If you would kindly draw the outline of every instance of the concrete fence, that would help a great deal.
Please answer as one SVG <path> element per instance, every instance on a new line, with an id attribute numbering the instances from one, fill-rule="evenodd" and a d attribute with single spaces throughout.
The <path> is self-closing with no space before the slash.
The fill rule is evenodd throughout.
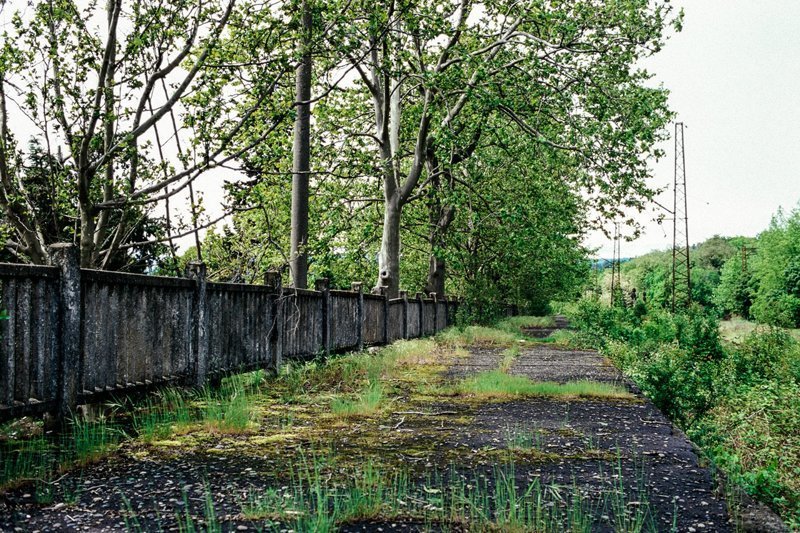
<path id="1" fill-rule="evenodd" d="M 327 280 L 319 280 L 314 290 L 283 288 L 278 273 L 267 273 L 264 285 L 253 285 L 207 282 L 203 263 L 189 263 L 185 279 L 80 269 L 76 248 L 70 245 L 53 246 L 54 266 L 0 264 L 0 308 L 9 314 L 0 323 L 0 419 L 47 411 L 63 417 L 79 404 L 97 401 L 108 395 L 163 384 L 198 386 L 222 374 L 258 369 L 277 370 L 285 358 L 305 358 L 433 334 L 452 324 L 459 303 L 418 293 L 412 300 L 405 294 L 394 300 L 384 295 L 364 294 L 361 283 L 354 283 L 349 291 L 329 289 Z"/>

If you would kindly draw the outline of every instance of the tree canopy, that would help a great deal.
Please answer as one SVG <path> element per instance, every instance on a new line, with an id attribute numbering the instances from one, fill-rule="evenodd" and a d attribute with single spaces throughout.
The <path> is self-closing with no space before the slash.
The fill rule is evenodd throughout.
<path id="1" fill-rule="evenodd" d="M 359 278 L 394 296 L 400 290 L 452 293 L 537 306 L 572 290 L 588 270 L 582 235 L 610 219 L 623 220 L 653 197 L 649 165 L 672 117 L 665 88 L 655 86 L 639 60 L 662 49 L 669 26 L 680 29 L 681 17 L 666 0 L 597 1 L 489 0 L 276 1 L 175 2 L 110 0 L 86 5 L 68 0 L 40 0 L 18 15 L 4 36 L 0 68 L 1 114 L 0 200 L 6 254 L 24 262 L 47 263 L 49 243 L 67 240 L 79 243 L 83 267 L 174 272 L 190 257 L 201 256 L 217 279 L 256 282 L 266 269 L 287 269 L 298 257 L 307 258 L 309 278 L 328 277 L 339 287 Z M 205 214 L 195 180 L 208 173 L 227 181 L 224 226 Z M 178 241 L 194 234 L 197 250 L 177 257 Z M 307 178 L 308 193 L 296 189 L 292 212 L 292 173 Z M 17 115 L 36 132 L 28 143 L 15 128 Z M 200 243 L 200 229 L 211 228 Z"/>

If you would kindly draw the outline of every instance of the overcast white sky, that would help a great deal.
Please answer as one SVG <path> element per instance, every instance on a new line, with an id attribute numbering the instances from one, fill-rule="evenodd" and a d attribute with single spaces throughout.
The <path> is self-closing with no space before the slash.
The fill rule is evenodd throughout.
<path id="1" fill-rule="evenodd" d="M 674 4 L 685 9 L 684 31 L 672 36 L 662 52 L 644 64 L 670 92 L 670 104 L 686 125 L 685 138 L 690 242 L 695 243 L 717 234 L 726 236 L 743 235 L 753 236 L 764 229 L 779 206 L 792 210 L 800 200 L 800 73 L 800 0 L 677 0 Z M 646 234 L 635 242 L 622 242 L 622 256 L 637 256 L 652 250 L 672 247 L 671 222 L 664 222 L 663 228 L 649 221 L 652 215 L 639 217 L 647 226 Z M 674 148 L 671 141 L 664 147 L 668 156 L 655 165 L 655 184 L 663 186 L 672 184 Z M 597 257 L 612 257 L 612 244 L 603 235 L 590 236 L 586 244 L 600 248 Z M 659 200 L 669 207 L 673 204 L 671 189 Z"/>

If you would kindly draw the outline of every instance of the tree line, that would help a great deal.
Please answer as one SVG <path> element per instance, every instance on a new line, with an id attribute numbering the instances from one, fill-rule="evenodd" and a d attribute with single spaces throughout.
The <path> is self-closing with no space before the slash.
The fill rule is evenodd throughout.
<path id="1" fill-rule="evenodd" d="M 0 57 L 0 198 L 4 260 L 48 264 L 50 243 L 76 242 L 83 267 L 177 274 L 189 258 L 203 259 L 216 279 L 256 283 L 267 269 L 282 269 L 293 286 L 304 287 L 314 277 L 328 277 L 334 287 L 361 278 L 394 296 L 401 288 L 540 304 L 569 291 L 589 272 L 582 240 L 584 232 L 642 209 L 657 191 L 649 184 L 649 161 L 662 155 L 657 147 L 672 116 L 665 91 L 640 65 L 641 59 L 661 50 L 670 27 L 679 31 L 682 19 L 665 0 L 485 0 L 324 0 L 124 1 L 37 0 L 20 5 L 2 4 L 6 20 Z M 201 178 L 225 182 L 224 213 L 209 217 L 198 182 Z M 196 248 L 180 254 L 179 243 L 192 238 Z"/>
<path id="2" fill-rule="evenodd" d="M 720 316 L 735 316 L 765 324 L 787 328 L 800 328 L 800 206 L 788 212 L 780 208 L 772 219 L 769 226 L 755 237 L 714 237 L 691 247 L 692 300 Z M 658 307 L 669 308 L 671 301 L 671 266 L 672 256 L 670 251 L 659 251 L 632 259 L 621 266 L 624 289 L 636 289 L 638 297 Z"/>

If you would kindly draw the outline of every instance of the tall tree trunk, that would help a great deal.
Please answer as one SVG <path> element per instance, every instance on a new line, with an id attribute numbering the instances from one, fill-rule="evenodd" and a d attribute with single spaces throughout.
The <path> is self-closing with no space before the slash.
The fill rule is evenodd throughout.
<path id="1" fill-rule="evenodd" d="M 439 205 L 430 211 L 430 224 L 429 243 L 430 247 L 429 268 L 426 285 L 426 293 L 435 293 L 439 296 L 445 296 L 446 266 L 446 260 L 441 254 L 442 250 L 446 249 L 446 233 L 454 217 L 455 209 L 453 206 L 443 206 Z"/>
<path id="2" fill-rule="evenodd" d="M 88 186 L 87 193 L 79 193 L 80 229 L 80 260 L 82 268 L 91 268 L 93 265 L 92 261 L 95 249 L 94 235 L 96 227 L 96 220 L 93 211 L 93 206 L 88 196 Z"/>
<path id="3" fill-rule="evenodd" d="M 377 287 L 383 287 L 390 297 L 396 297 L 399 291 L 400 225 L 402 208 L 399 197 L 396 193 L 391 194 L 388 190 L 394 187 L 385 187 L 384 219 L 381 246 L 378 257 L 379 275 Z"/>
<path id="4" fill-rule="evenodd" d="M 117 7 L 118 0 L 107 0 L 107 21 L 109 32 L 109 39 L 112 40 L 104 88 L 104 114 L 103 118 L 104 130 L 103 150 L 109 152 L 114 141 L 115 128 L 114 109 L 114 80 L 116 68 L 116 41 L 114 13 Z M 92 260 L 93 265 L 100 263 L 99 255 L 106 244 L 109 230 L 111 210 L 102 210 L 97 217 L 96 230 L 94 237 L 95 243 Z M 112 201 L 114 194 L 114 183 L 115 179 L 113 159 L 106 164 L 103 186 L 103 202 Z M 111 245 L 105 259 L 102 263 L 102 269 L 107 264 L 111 254 Z M 134 160 L 137 155 L 137 147 L 135 143 L 132 151 Z M 135 173 L 136 161 L 131 161 L 132 175 Z M 118 228 L 118 236 L 125 233 L 124 228 Z M 135 186 L 132 182 L 130 187 L 133 191 Z"/>
<path id="5" fill-rule="evenodd" d="M 429 268 L 425 290 L 428 294 L 435 293 L 440 297 L 445 295 L 446 267 L 446 261 L 441 254 L 446 247 L 446 234 L 455 214 L 455 207 L 450 205 L 443 205 L 441 191 L 443 180 L 449 184 L 452 180 L 449 169 L 442 170 L 432 150 L 430 150 L 428 156 L 428 170 L 431 180 L 428 205 L 429 219 Z"/>
<path id="6" fill-rule="evenodd" d="M 296 70 L 296 92 L 297 112 L 294 127 L 293 155 L 292 205 L 291 212 L 290 268 L 293 283 L 296 288 L 307 288 L 308 257 L 307 253 L 308 235 L 308 223 L 310 152 L 310 107 L 312 72 L 312 60 L 310 39 L 312 30 L 312 15 L 309 0 L 303 0 L 301 5 L 302 15 L 302 41 L 298 44 L 302 52 L 301 60 Z"/>

